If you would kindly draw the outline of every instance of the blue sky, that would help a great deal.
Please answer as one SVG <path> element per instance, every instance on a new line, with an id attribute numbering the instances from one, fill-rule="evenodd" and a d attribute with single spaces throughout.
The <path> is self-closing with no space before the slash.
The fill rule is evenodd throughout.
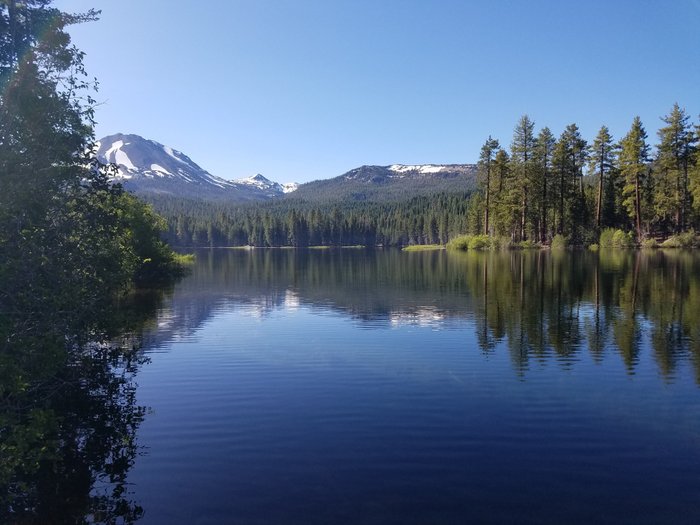
<path id="1" fill-rule="evenodd" d="M 653 143 L 662 117 L 677 101 L 697 124 L 700 104 L 700 0 L 651 1 L 637 0 L 580 1 L 318 0 L 213 0 L 202 2 L 163 0 L 57 0 L 56 7 L 76 13 L 94 7 L 103 10 L 100 21 L 71 28 L 74 42 L 85 52 L 88 71 L 100 80 L 97 136 L 118 132 L 135 133 L 181 150 L 214 175 L 232 179 L 260 173 L 278 182 L 305 181 L 336 176 L 362 164 L 473 163 L 489 133 L 508 146 L 517 118 L 527 113 L 539 127 L 549 126 L 557 137 L 568 123 L 576 122 L 589 142 L 604 123 L 618 139 L 627 132 L 635 115 L 640 115 Z"/>

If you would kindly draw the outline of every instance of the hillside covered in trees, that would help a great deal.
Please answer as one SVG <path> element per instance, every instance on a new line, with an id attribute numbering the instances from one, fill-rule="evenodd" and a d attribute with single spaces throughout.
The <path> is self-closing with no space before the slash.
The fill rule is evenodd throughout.
<path id="1" fill-rule="evenodd" d="M 530 241 L 549 244 L 555 235 L 563 235 L 571 245 L 595 244 L 604 228 L 613 228 L 631 232 L 638 243 L 651 238 L 659 239 L 700 227 L 700 154 L 697 144 L 700 132 L 683 109 L 675 103 L 657 133 L 657 143 L 652 145 L 640 118 L 635 118 L 627 135 L 616 141 L 605 125 L 591 141 L 584 138 L 576 124 L 570 124 L 557 138 L 547 126 L 536 132 L 534 123 L 527 115 L 519 118 L 508 149 L 491 136 L 485 141 L 479 156 L 477 189 L 468 183 L 432 193 L 423 187 L 420 195 L 394 190 L 389 197 L 376 189 L 359 199 L 346 192 L 333 192 L 331 182 L 321 186 L 305 185 L 282 201 L 244 205 L 181 199 L 157 195 L 147 197 L 168 222 L 167 241 L 180 246 L 300 246 L 331 245 L 402 246 L 414 244 L 444 244 L 460 234 L 484 234 L 513 242 Z"/>
<path id="2" fill-rule="evenodd" d="M 161 215 L 167 218 L 168 225 L 166 239 L 172 244 L 182 246 L 244 246 L 249 245 L 262 247 L 289 246 L 373 246 L 377 245 L 392 246 L 432 243 L 445 243 L 453 236 L 478 226 L 478 216 L 470 207 L 469 195 L 465 192 L 417 197 L 395 202 L 346 202 L 338 201 L 322 204 L 293 199 L 254 205 L 242 205 L 157 197 L 148 198 Z"/>

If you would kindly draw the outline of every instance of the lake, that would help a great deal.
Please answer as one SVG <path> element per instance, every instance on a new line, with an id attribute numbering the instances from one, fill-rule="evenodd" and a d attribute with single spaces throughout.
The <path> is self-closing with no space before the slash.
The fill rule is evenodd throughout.
<path id="1" fill-rule="evenodd" d="M 136 437 L 141 451 L 128 475 L 130 497 L 144 509 L 143 524 L 273 524 L 630 523 L 699 523 L 700 511 L 700 255 L 669 251 L 453 253 L 350 249 L 302 250 L 256 249 L 199 251 L 193 271 L 166 296 L 143 336 L 143 351 L 151 360 L 137 371 L 136 402 L 148 409 Z"/>

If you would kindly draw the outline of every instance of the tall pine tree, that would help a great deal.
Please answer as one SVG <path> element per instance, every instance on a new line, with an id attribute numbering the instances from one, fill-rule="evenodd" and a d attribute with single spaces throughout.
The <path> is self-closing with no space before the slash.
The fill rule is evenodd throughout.
<path id="1" fill-rule="evenodd" d="M 647 135 L 639 116 L 635 116 L 630 130 L 622 140 L 619 158 L 620 171 L 624 179 L 623 196 L 623 204 L 627 210 L 628 216 L 632 219 L 638 239 L 642 239 L 642 197 L 643 185 L 649 169 L 648 167 L 649 147 L 646 141 Z"/>
<path id="2" fill-rule="evenodd" d="M 520 199 L 520 213 L 519 224 L 517 235 L 518 240 L 525 240 L 527 237 L 528 207 L 528 198 L 533 184 L 534 168 L 534 157 L 536 141 L 534 131 L 534 123 L 527 115 L 523 115 L 519 120 L 514 130 L 513 138 L 511 144 L 511 160 L 512 170 L 519 189 Z"/>
<path id="3" fill-rule="evenodd" d="M 686 112 L 676 103 L 669 114 L 661 118 L 666 125 L 658 131 L 659 143 L 655 171 L 658 189 L 655 193 L 656 212 L 659 216 L 671 218 L 675 233 L 686 229 L 690 195 L 689 190 L 689 173 L 693 152 L 694 136 Z"/>
<path id="4" fill-rule="evenodd" d="M 492 164 L 495 156 L 500 147 L 498 140 L 493 139 L 490 135 L 482 147 L 478 164 L 479 170 L 480 182 L 484 195 L 484 234 L 489 235 L 490 220 L 491 190 L 491 178 Z"/>
<path id="5" fill-rule="evenodd" d="M 616 169 L 616 147 L 607 127 L 602 125 L 591 147 L 589 162 L 589 171 L 597 175 L 596 212 L 596 216 L 595 220 L 597 229 L 599 232 L 603 224 L 603 214 L 604 196 L 605 188 L 609 186 L 606 182 L 606 176 L 609 176 L 612 171 Z"/>

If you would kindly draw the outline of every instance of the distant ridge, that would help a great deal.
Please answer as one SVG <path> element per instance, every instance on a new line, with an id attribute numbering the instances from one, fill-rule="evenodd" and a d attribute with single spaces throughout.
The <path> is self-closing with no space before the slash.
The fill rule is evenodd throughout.
<path id="1" fill-rule="evenodd" d="M 471 192 L 476 186 L 476 164 L 434 164 L 412 165 L 395 164 L 388 166 L 364 165 L 332 179 L 320 180 L 300 185 L 296 191 L 287 198 L 315 201 L 350 200 L 355 201 L 376 201 L 399 200 L 415 196 L 428 195 L 443 192 Z"/>
<path id="2" fill-rule="evenodd" d="M 216 176 L 203 169 L 185 154 L 153 140 L 146 139 L 138 135 L 119 133 L 102 138 L 98 143 L 97 156 L 102 162 L 116 164 L 118 171 L 116 179 L 132 192 L 152 197 L 169 196 L 191 199 L 238 202 L 260 202 L 283 199 L 297 199 L 312 202 L 351 201 L 390 201 L 443 192 L 470 192 L 476 187 L 476 166 L 472 164 L 429 164 L 413 165 L 395 164 L 387 166 L 361 166 L 334 178 L 319 180 L 299 185 L 295 183 L 281 184 L 270 180 L 260 174 L 237 180 L 227 180 Z"/>

